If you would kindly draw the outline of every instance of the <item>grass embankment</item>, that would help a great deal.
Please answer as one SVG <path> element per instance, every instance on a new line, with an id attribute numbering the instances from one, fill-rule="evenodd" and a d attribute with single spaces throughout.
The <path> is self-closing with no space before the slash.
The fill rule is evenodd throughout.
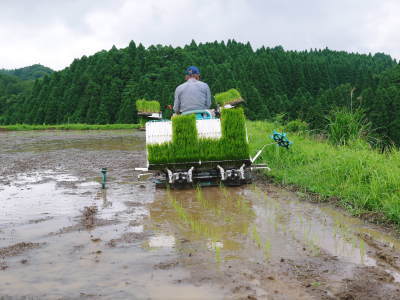
<path id="1" fill-rule="evenodd" d="M 321 141 L 305 134 L 290 134 L 289 139 L 294 142 L 290 150 L 274 146 L 267 147 L 262 159 L 272 168 L 270 174 L 278 183 L 293 185 L 304 188 L 308 192 L 316 193 L 325 197 L 335 197 L 346 208 L 356 214 L 370 214 L 381 220 L 385 219 L 400 225 L 400 152 L 396 150 L 383 154 L 371 149 L 365 142 L 358 141 L 346 146 L 335 146 L 326 141 Z M 273 129 L 282 129 L 270 123 L 257 121 L 259 122 L 248 122 L 247 126 L 250 140 L 250 150 L 253 155 L 261 146 L 270 141 L 269 136 Z"/>
<path id="2" fill-rule="evenodd" d="M 17 131 L 21 131 L 44 130 L 108 130 L 129 129 L 133 129 L 141 127 L 139 124 L 108 124 L 104 125 L 92 124 L 70 124 L 48 125 L 37 125 L 19 124 L 14 125 L 10 125 L 0 126 L 0 130 Z"/>

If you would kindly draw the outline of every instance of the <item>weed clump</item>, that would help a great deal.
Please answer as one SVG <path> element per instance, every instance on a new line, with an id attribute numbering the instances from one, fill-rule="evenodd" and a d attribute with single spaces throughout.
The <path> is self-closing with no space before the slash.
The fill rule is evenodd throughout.
<path id="1" fill-rule="evenodd" d="M 152 100 L 154 101 L 149 101 L 144 99 L 140 99 L 136 101 L 136 107 L 138 112 L 141 113 L 153 113 L 160 112 L 160 104 L 158 101 Z"/>
<path id="2" fill-rule="evenodd" d="M 293 120 L 287 123 L 285 126 L 286 131 L 296 133 L 301 133 L 305 132 L 308 128 L 308 124 L 305 122 L 298 119 L 294 120 Z"/>
<path id="3" fill-rule="evenodd" d="M 351 142 L 358 140 L 365 140 L 367 141 L 370 137 L 371 127 L 371 123 L 368 122 L 363 111 L 359 110 L 352 112 L 345 108 L 339 108 L 331 112 L 332 113 L 327 117 L 328 123 L 328 137 L 329 141 L 336 145 L 347 145 Z"/>
<path id="4" fill-rule="evenodd" d="M 238 90 L 234 89 L 231 89 L 225 92 L 219 93 L 214 96 L 216 103 L 220 105 L 221 106 L 235 102 L 242 102 L 243 100 Z"/>

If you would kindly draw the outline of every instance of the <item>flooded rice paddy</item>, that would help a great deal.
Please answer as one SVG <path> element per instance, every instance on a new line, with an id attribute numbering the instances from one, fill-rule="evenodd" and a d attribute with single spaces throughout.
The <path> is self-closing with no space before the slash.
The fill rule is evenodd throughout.
<path id="1" fill-rule="evenodd" d="M 217 187 L 178 191 L 156 190 L 151 181 L 139 182 L 134 167 L 145 167 L 144 133 L 137 131 L 81 131 L 47 132 L 0 132 L 0 297 L 20 298 L 24 296 L 43 299 L 303 299 L 400 299 L 400 242 L 393 234 L 349 216 L 327 204 L 315 204 L 302 200 L 299 195 L 259 180 L 254 184 L 238 188 Z M 108 167 L 107 189 L 102 191 L 100 169 Z"/>

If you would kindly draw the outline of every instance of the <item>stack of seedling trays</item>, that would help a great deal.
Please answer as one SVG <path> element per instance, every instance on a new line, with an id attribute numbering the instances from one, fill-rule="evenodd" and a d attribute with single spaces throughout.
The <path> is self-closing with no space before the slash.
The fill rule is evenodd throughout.
<path id="1" fill-rule="evenodd" d="M 212 119 L 196 120 L 195 114 L 174 116 L 171 121 L 167 120 L 159 122 L 146 122 L 146 140 L 148 159 L 148 170 L 164 170 L 167 168 L 174 171 L 183 170 L 193 167 L 197 170 L 210 169 L 216 169 L 218 164 L 223 167 L 240 168 L 243 164 L 247 165 L 251 164 L 249 153 L 249 148 L 245 123 L 245 116 L 242 108 L 222 109 L 221 119 Z"/>
<path id="2" fill-rule="evenodd" d="M 150 101 L 149 101 L 145 99 L 140 99 L 136 101 L 136 103 L 137 113 L 139 118 L 138 119 L 140 126 L 141 124 L 140 130 L 145 130 L 145 124 L 147 120 L 161 119 L 162 115 L 160 111 L 160 104 L 159 102 L 154 100 Z"/>
<path id="3" fill-rule="evenodd" d="M 231 89 L 225 92 L 216 94 L 214 97 L 217 104 L 221 107 L 234 107 L 244 102 L 243 98 L 242 97 L 239 92 L 235 89 Z"/>
<path id="4" fill-rule="evenodd" d="M 137 111 L 139 116 L 143 117 L 159 119 L 161 118 L 160 108 L 160 104 L 159 102 L 154 100 L 150 101 L 149 101 L 145 99 L 140 99 L 136 101 L 136 105 Z"/>

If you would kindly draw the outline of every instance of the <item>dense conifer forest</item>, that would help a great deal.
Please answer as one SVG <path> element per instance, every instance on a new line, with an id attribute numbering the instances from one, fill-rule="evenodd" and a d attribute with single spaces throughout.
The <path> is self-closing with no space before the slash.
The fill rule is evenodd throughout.
<path id="1" fill-rule="evenodd" d="M 185 68 L 190 65 L 195 65 L 200 68 L 203 80 L 209 84 L 213 94 L 225 91 L 231 88 L 237 88 L 246 101 L 245 109 L 248 119 L 271 119 L 279 114 L 288 120 L 299 119 L 306 121 L 312 129 L 324 129 L 326 125 L 326 117 L 334 107 L 346 107 L 350 110 L 360 108 L 364 109 L 376 132 L 385 139 L 400 144 L 400 67 L 394 59 L 384 54 L 366 55 L 326 49 L 303 51 L 286 51 L 281 47 L 252 49 L 251 45 L 230 40 L 226 42 L 215 42 L 200 44 L 192 43 L 184 47 L 176 47 L 156 45 L 147 48 L 132 41 L 127 48 L 121 49 L 114 47 L 108 51 L 101 51 L 91 56 L 75 59 L 69 67 L 36 80 L 31 88 L 19 88 L 15 81 L 16 77 L 9 74 L 0 74 L 0 123 L 5 124 L 25 123 L 34 124 L 87 123 L 91 124 L 130 123 L 137 122 L 135 100 L 143 98 L 160 101 L 162 107 L 172 103 L 174 91 L 177 85 L 183 82 Z"/>
<path id="2" fill-rule="evenodd" d="M 51 74 L 53 70 L 39 64 L 38 64 L 18 69 L 10 70 L 0 69 L 0 124 L 5 117 L 1 115 L 7 111 L 7 115 L 12 113 L 9 109 L 15 109 L 15 105 L 22 99 L 29 96 L 32 90 L 33 85 L 35 80 Z"/>

